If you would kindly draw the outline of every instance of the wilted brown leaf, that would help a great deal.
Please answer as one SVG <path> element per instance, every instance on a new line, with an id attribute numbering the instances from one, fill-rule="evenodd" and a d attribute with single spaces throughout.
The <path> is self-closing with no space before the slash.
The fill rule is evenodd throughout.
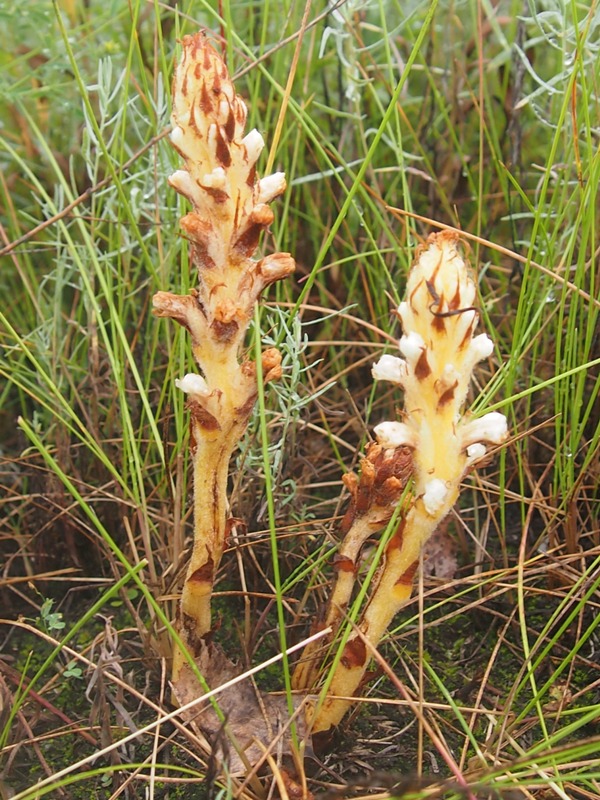
<path id="1" fill-rule="evenodd" d="M 198 729 L 211 745 L 213 758 L 219 763 L 226 763 L 228 773 L 234 776 L 246 774 L 249 765 L 253 766 L 264 759 L 264 747 L 275 755 L 289 755 L 292 751 L 289 724 L 290 716 L 285 695 L 272 695 L 258 691 L 250 678 L 245 677 L 217 694 L 216 700 L 225 720 L 224 724 L 209 700 L 182 715 L 183 719 Z M 241 674 L 239 668 L 225 656 L 220 647 L 212 644 L 205 645 L 196 663 L 210 689 L 215 689 L 229 682 Z M 182 707 L 205 693 L 190 667 L 186 665 L 182 668 L 179 679 L 173 687 L 176 698 Z M 295 726 L 300 738 L 305 734 L 303 715 L 298 715 Z M 296 708 L 303 698 L 298 697 Z"/>
<path id="2" fill-rule="evenodd" d="M 449 581 L 453 579 L 456 573 L 458 566 L 456 555 L 456 547 L 455 543 L 446 530 L 447 526 L 442 523 L 429 539 L 424 546 L 423 555 L 423 570 L 426 577 L 436 576 L 436 578 Z"/>

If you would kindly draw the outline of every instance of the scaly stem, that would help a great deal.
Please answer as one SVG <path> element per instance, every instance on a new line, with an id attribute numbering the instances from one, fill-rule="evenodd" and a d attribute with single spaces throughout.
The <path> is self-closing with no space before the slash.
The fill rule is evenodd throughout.
<path id="1" fill-rule="evenodd" d="M 211 591 L 225 546 L 227 532 L 226 499 L 229 461 L 245 429 L 257 397 L 256 368 L 252 362 L 239 360 L 245 337 L 258 298 L 265 287 L 293 272 L 295 264 L 289 253 L 277 253 L 257 261 L 252 258 L 262 233 L 275 218 L 268 204 L 287 188 L 283 172 L 258 179 L 255 165 L 265 143 L 256 129 L 243 136 L 248 111 L 242 99 L 237 95 L 224 62 L 202 33 L 183 37 L 183 53 L 174 75 L 171 141 L 186 163 L 169 178 L 170 185 L 192 202 L 193 209 L 179 221 L 190 246 L 190 260 L 198 274 L 198 283 L 187 297 L 159 291 L 152 300 L 156 315 L 173 319 L 186 328 L 191 337 L 192 351 L 201 374 L 187 374 L 175 384 L 187 394 L 190 417 L 190 444 L 194 482 L 194 542 L 179 609 L 178 631 L 189 656 L 198 657 L 202 640 L 211 631 Z M 271 348 L 262 354 L 262 375 L 265 382 L 281 376 L 281 355 Z M 173 665 L 173 681 L 178 681 L 187 656 L 176 648 Z"/>
<path id="2" fill-rule="evenodd" d="M 298 690 L 305 690 L 313 687 L 322 671 L 321 666 L 322 659 L 332 641 L 349 606 L 356 577 L 357 562 L 364 542 L 377 530 L 368 519 L 360 518 L 354 522 L 345 538 L 333 565 L 337 572 L 334 588 L 329 601 L 326 615 L 320 629 L 331 626 L 331 632 L 323 639 L 311 643 L 305 647 L 293 675 L 293 687 Z"/>
<path id="3" fill-rule="evenodd" d="M 324 620 L 318 628 L 331 627 L 332 631 L 323 642 L 309 644 L 305 649 L 294 673 L 293 687 L 300 690 L 314 688 L 321 672 L 322 655 L 333 640 L 350 605 L 362 548 L 368 538 L 382 529 L 391 518 L 395 507 L 403 492 L 412 471 L 412 453 L 408 447 L 386 449 L 372 442 L 368 447 L 366 456 L 361 461 L 360 479 L 351 473 L 344 475 L 343 480 L 351 495 L 351 502 L 342 522 L 341 531 L 343 538 L 339 552 L 335 556 L 333 565 L 337 575 Z"/>
<path id="4" fill-rule="evenodd" d="M 467 264 L 460 253 L 458 236 L 451 232 L 443 232 L 430 237 L 409 273 L 405 300 L 397 309 L 405 332 L 398 345 L 404 359 L 385 354 L 373 368 L 373 377 L 397 383 L 404 391 L 404 412 L 401 421 L 384 422 L 374 428 L 379 446 L 390 452 L 407 447 L 412 453 L 413 497 L 396 532 L 386 547 L 384 561 L 372 585 L 370 598 L 355 630 L 347 640 L 329 686 L 330 694 L 311 716 L 312 733 L 324 733 L 341 721 L 364 677 L 369 661 L 367 643 L 377 646 L 395 615 L 411 595 L 412 581 L 422 547 L 456 502 L 461 481 L 466 471 L 486 454 L 485 442 L 500 444 L 507 435 L 506 420 L 502 414 L 490 413 L 478 420 L 470 420 L 463 410 L 473 370 L 478 361 L 491 355 L 494 345 L 485 334 L 473 337 L 479 314 L 475 308 L 476 288 Z M 376 480 L 370 488 L 373 493 L 377 488 Z"/>
<path id="5" fill-rule="evenodd" d="M 192 655 L 198 656 L 202 639 L 211 629 L 211 606 L 212 592 L 216 574 L 222 555 L 226 537 L 227 519 L 226 506 L 228 467 L 233 450 L 237 444 L 237 438 L 224 442 L 220 435 L 210 440 L 205 435 L 197 439 L 197 445 L 192 455 L 194 488 L 194 536 L 193 547 L 181 596 L 179 624 L 180 635 Z M 178 680 L 185 658 L 180 649 L 175 647 L 173 657 L 173 681 Z"/>
<path id="6" fill-rule="evenodd" d="M 413 580 L 422 546 L 435 530 L 446 512 L 433 516 L 426 513 L 422 500 L 417 500 L 386 547 L 384 565 L 372 591 L 371 598 L 363 613 L 358 629 L 349 638 L 330 686 L 327 698 L 318 710 L 312 723 L 312 733 L 326 731 L 339 723 L 352 704 L 352 700 L 335 698 L 352 698 L 363 680 L 369 661 L 368 651 L 364 643 L 365 638 L 374 646 L 378 645 L 395 616 L 411 597 Z"/>

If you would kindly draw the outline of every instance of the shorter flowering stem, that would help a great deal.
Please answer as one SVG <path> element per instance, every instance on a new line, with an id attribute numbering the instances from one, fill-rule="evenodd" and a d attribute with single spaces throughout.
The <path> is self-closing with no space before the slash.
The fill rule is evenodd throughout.
<path id="1" fill-rule="evenodd" d="M 369 658 L 366 642 L 375 647 L 381 640 L 395 615 L 409 598 L 422 547 L 455 504 L 464 474 L 486 454 L 485 442 L 499 444 L 507 436 L 506 420 L 502 414 L 490 413 L 477 420 L 470 420 L 463 410 L 474 366 L 482 359 L 491 355 L 494 345 L 485 334 L 473 336 L 479 315 L 475 308 L 476 288 L 467 266 L 459 251 L 459 238 L 449 231 L 430 237 L 409 273 L 405 300 L 397 310 L 405 332 L 398 345 L 404 359 L 386 355 L 373 367 L 374 378 L 398 383 L 404 391 L 404 412 L 402 421 L 383 422 L 375 428 L 378 445 L 389 452 L 407 447 L 412 454 L 413 486 L 399 526 L 386 547 L 383 560 L 372 586 L 370 597 L 358 623 L 358 631 L 349 636 L 330 684 L 329 695 L 311 718 L 312 733 L 325 732 L 340 722 L 365 676 Z"/>
<path id="2" fill-rule="evenodd" d="M 364 542 L 374 533 L 373 526 L 368 519 L 359 519 L 354 524 L 344 539 L 334 564 L 337 573 L 333 591 L 329 600 L 325 620 L 318 625 L 319 629 L 330 627 L 332 632 L 325 639 L 312 643 L 305 648 L 293 674 L 293 687 L 298 690 L 306 690 L 313 687 L 321 674 L 321 662 L 349 606 L 355 581 L 358 558 Z"/>
<path id="3" fill-rule="evenodd" d="M 422 546 L 433 533 L 445 514 L 432 516 L 425 511 L 423 501 L 417 500 L 387 545 L 383 565 L 371 594 L 371 598 L 363 613 L 359 626 L 360 634 L 355 632 L 350 635 L 330 686 L 328 695 L 318 712 L 312 726 L 313 733 L 319 733 L 339 724 L 343 717 L 352 705 L 352 700 L 335 698 L 352 698 L 359 687 L 368 665 L 369 655 L 364 642 L 365 637 L 374 646 L 378 645 L 395 616 L 410 599 L 412 592 L 413 578 L 416 571 Z"/>

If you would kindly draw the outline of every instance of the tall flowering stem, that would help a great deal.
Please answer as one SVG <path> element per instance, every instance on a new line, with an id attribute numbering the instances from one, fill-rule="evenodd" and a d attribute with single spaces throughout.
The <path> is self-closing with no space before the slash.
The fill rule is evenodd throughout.
<path id="1" fill-rule="evenodd" d="M 349 637 L 329 689 L 329 694 L 311 721 L 313 733 L 326 732 L 341 721 L 364 677 L 369 659 L 365 640 L 377 646 L 395 615 L 410 597 L 421 548 L 456 503 L 462 478 L 486 453 L 486 444 L 500 444 L 507 435 L 506 418 L 501 414 L 492 412 L 474 420 L 463 409 L 475 364 L 492 354 L 493 342 L 486 334 L 474 335 L 479 315 L 475 308 L 476 288 L 468 267 L 460 252 L 458 236 L 452 232 L 442 232 L 431 236 L 412 267 L 407 281 L 406 298 L 397 309 L 404 333 L 398 345 L 403 358 L 385 354 L 373 368 L 374 379 L 394 382 L 404 391 L 404 410 L 401 421 L 384 422 L 374 428 L 379 446 L 389 452 L 398 452 L 398 448 L 409 448 L 412 454 L 413 486 L 399 525 L 387 544 L 383 561 L 356 630 Z"/>
<path id="2" fill-rule="evenodd" d="M 194 486 L 194 536 L 193 547 L 182 592 L 178 621 L 179 634 L 192 657 L 198 656 L 202 640 L 211 631 L 211 596 L 216 574 L 224 550 L 228 527 L 226 496 L 229 461 L 244 432 L 257 397 L 256 365 L 241 357 L 244 340 L 258 297 L 266 286 L 292 273 L 296 265 L 288 253 L 277 253 L 258 260 L 253 259 L 262 232 L 275 218 L 268 204 L 287 188 L 283 172 L 258 179 L 255 166 L 265 143 L 257 129 L 244 134 L 248 108 L 235 91 L 224 62 L 202 33 L 182 38 L 183 53 L 174 75 L 171 142 L 185 162 L 170 178 L 168 183 L 191 202 L 193 209 L 181 219 L 181 228 L 190 245 L 190 260 L 197 273 L 197 285 L 185 296 L 159 291 L 153 298 L 154 313 L 160 317 L 170 317 L 186 328 L 191 337 L 193 356 L 201 372 L 187 374 L 175 383 L 187 394 L 190 417 L 190 447 Z M 262 353 L 262 375 L 265 382 L 281 375 L 280 353 L 274 347 Z M 186 658 L 178 648 L 174 649 L 173 678 L 176 682 Z"/>

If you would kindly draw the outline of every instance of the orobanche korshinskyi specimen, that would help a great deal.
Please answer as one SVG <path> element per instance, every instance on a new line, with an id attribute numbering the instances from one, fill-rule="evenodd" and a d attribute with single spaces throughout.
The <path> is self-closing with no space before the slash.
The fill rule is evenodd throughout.
<path id="1" fill-rule="evenodd" d="M 181 598 L 178 627 L 181 639 L 193 658 L 197 656 L 203 639 L 211 630 L 211 594 L 228 532 L 226 493 L 230 458 L 244 432 L 258 394 L 255 363 L 241 358 L 245 335 L 260 293 L 270 284 L 292 273 L 296 264 L 288 253 L 278 253 L 253 260 L 261 234 L 275 218 L 268 204 L 285 191 L 286 183 L 282 172 L 259 179 L 255 167 L 265 143 L 257 129 L 244 135 L 248 108 L 235 91 L 224 62 L 202 33 L 182 38 L 183 53 L 174 75 L 171 142 L 186 163 L 169 178 L 170 185 L 191 202 L 193 209 L 181 219 L 181 227 L 190 247 L 190 262 L 197 271 L 197 284 L 187 296 L 158 291 L 153 300 L 155 314 L 173 319 L 185 327 L 191 336 L 192 352 L 201 373 L 189 373 L 176 382 L 187 395 L 190 415 L 190 446 L 194 485 L 194 543 Z M 281 376 L 281 354 L 273 347 L 262 353 L 262 377 L 265 382 Z M 185 659 L 184 654 L 175 647 L 172 679 L 176 682 Z"/>
<path id="2" fill-rule="evenodd" d="M 474 420 L 463 410 L 475 364 L 492 355 L 493 341 L 485 334 L 474 335 L 479 315 L 475 307 L 476 287 L 465 259 L 461 256 L 459 235 L 449 231 L 431 235 L 409 272 L 405 299 L 397 309 L 404 333 L 398 345 L 402 358 L 386 354 L 373 366 L 373 378 L 397 384 L 404 392 L 404 408 L 400 420 L 383 422 L 375 427 L 377 443 L 372 445 L 361 465 L 361 479 L 346 480 L 352 494 L 350 525 L 346 524 L 336 565 L 338 577 L 324 624 L 338 627 L 347 611 L 362 544 L 377 528 L 381 529 L 391 519 L 394 504 L 402 503 L 398 526 L 389 539 L 367 603 L 355 629 L 348 638 L 325 697 L 310 714 L 312 733 L 325 732 L 340 722 L 351 703 L 351 699 L 360 687 L 370 658 L 366 642 L 377 646 L 397 612 L 409 598 L 422 547 L 457 501 L 463 476 L 486 455 L 486 444 L 500 444 L 507 436 L 506 417 L 494 411 Z M 319 654 L 311 647 L 297 666 L 295 681 L 297 688 L 314 687 L 323 670 L 314 665 Z"/>

